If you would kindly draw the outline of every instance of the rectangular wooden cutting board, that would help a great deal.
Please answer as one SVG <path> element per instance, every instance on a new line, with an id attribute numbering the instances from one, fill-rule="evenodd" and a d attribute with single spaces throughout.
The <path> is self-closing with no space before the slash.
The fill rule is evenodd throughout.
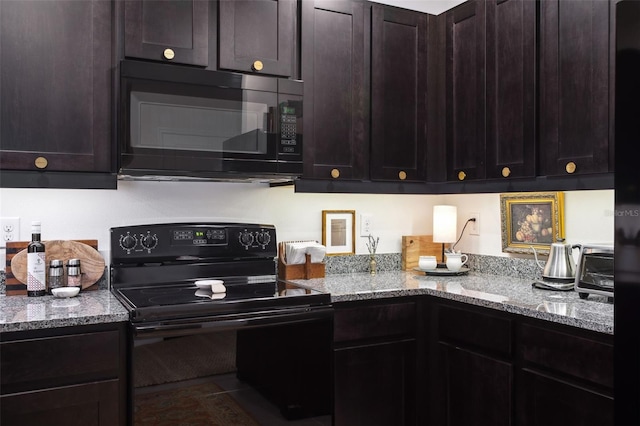
<path id="1" fill-rule="evenodd" d="M 438 262 L 442 262 L 442 243 L 434 243 L 432 235 L 416 235 L 414 236 L 402 236 L 402 270 L 412 270 L 418 266 L 419 256 L 435 255 Z"/>

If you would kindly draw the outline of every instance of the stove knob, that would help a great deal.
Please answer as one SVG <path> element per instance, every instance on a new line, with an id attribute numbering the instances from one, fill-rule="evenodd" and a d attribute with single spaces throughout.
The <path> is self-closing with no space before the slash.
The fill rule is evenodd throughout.
<path id="1" fill-rule="evenodd" d="M 158 243 L 158 239 L 156 235 L 147 234 L 143 236 L 141 234 L 141 243 L 143 247 L 150 250 L 156 247 Z"/>
<path id="2" fill-rule="evenodd" d="M 129 250 L 133 249 L 136 245 L 137 243 L 136 237 L 129 234 L 125 235 L 120 237 L 120 246 L 125 250 Z"/>
<path id="3" fill-rule="evenodd" d="M 244 246 L 249 247 L 254 241 L 254 236 L 248 231 L 244 231 L 240 233 L 239 238 L 240 243 Z"/>
<path id="4" fill-rule="evenodd" d="M 261 232 L 257 234 L 257 241 L 260 245 L 264 246 L 268 245 L 271 239 L 271 237 L 268 231 L 261 231 Z"/>

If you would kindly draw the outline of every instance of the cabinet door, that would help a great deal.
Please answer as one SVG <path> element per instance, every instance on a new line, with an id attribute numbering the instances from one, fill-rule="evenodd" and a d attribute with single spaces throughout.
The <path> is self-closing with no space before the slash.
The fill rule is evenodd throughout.
<path id="1" fill-rule="evenodd" d="M 439 358 L 437 370 L 437 383 L 441 393 L 436 397 L 436 401 L 433 405 L 433 411 L 438 417 L 436 424 L 458 425 L 463 426 L 481 423 L 489 425 L 509 425 L 514 423 L 512 418 L 513 406 L 512 388 L 513 382 L 513 369 L 512 364 L 487 356 L 446 344 L 439 343 Z"/>
<path id="2" fill-rule="evenodd" d="M 477 424 L 480 418 L 482 424 L 503 425 L 513 424 L 512 415 L 514 402 L 512 389 L 514 369 L 512 362 L 513 331 L 512 322 L 508 317 L 492 310 L 466 306 L 462 304 L 432 304 L 432 314 L 436 319 L 433 361 L 430 367 L 432 383 L 427 384 L 432 393 L 431 423 L 436 424 L 462 425 Z"/>
<path id="3" fill-rule="evenodd" d="M 399 180 L 420 181 L 426 179 L 426 163 L 427 141 L 426 132 L 427 108 L 427 15 L 420 13 L 373 4 L 372 11 L 371 106 L 372 112 L 371 135 L 371 180 Z"/>
<path id="4" fill-rule="evenodd" d="M 256 72 L 287 77 L 294 75 L 293 62 L 296 21 L 296 5 L 294 0 L 221 0 L 219 4 L 219 68 L 245 72 Z"/>
<path id="5" fill-rule="evenodd" d="M 302 51 L 301 56 L 304 85 L 304 177 L 327 179 L 363 179 L 368 173 L 368 129 L 369 123 L 367 109 L 368 66 L 365 59 L 365 9 L 362 1 L 322 0 L 306 0 L 300 3 L 302 8 L 301 37 Z"/>
<path id="6" fill-rule="evenodd" d="M 114 168 L 111 121 L 112 65 L 112 42 L 113 4 L 109 1 L 77 1 L 73 0 L 47 1 L 24 1 L 2 0 L 0 4 L 0 125 L 0 170 L 34 170 L 92 172 L 111 172 Z"/>
<path id="7" fill-rule="evenodd" d="M 609 104 L 610 76 L 609 72 L 610 20 L 610 5 L 608 1 L 594 0 L 551 0 L 540 2 L 540 136 L 539 147 L 540 171 L 542 175 L 557 175 L 608 172 L 610 163 L 609 144 L 614 142 L 609 139 Z"/>
<path id="8" fill-rule="evenodd" d="M 202 0 L 126 0 L 125 5 L 125 57 L 175 62 L 185 64 L 204 66 L 208 66 L 209 13 L 208 15 L 209 2 Z"/>
<path id="9" fill-rule="evenodd" d="M 569 424 L 581 425 L 605 426 L 614 424 L 614 402 L 611 396 L 605 395 L 577 385 L 542 374 L 527 370 L 523 370 L 518 379 L 519 386 L 522 390 L 518 397 L 518 416 L 517 421 L 519 425 L 565 426 Z"/>
<path id="10" fill-rule="evenodd" d="M 459 181 L 485 178 L 485 15 L 485 0 L 472 0 L 453 9 L 446 14 L 446 98 L 445 119 L 447 158 L 447 180 Z"/>
<path id="11" fill-rule="evenodd" d="M 409 340 L 339 350 L 335 351 L 334 398 L 334 422 L 336 426 L 346 425 L 350 426 L 403 425 L 415 424 L 415 365 L 416 361 L 415 350 L 415 341 Z"/>
<path id="12" fill-rule="evenodd" d="M 486 159 L 486 178 L 534 177 L 536 170 L 535 145 L 535 136 L 536 30 L 536 3 L 529 0 L 491 0 L 486 2 Z"/>
<path id="13" fill-rule="evenodd" d="M 40 391 L 14 394 L 0 397 L 0 404 L 2 408 L 0 416 L 0 423 L 4 426 L 76 425 L 81 426 L 104 426 L 125 425 L 124 419 L 120 418 L 119 384 L 117 379 L 80 385 L 62 387 Z"/>

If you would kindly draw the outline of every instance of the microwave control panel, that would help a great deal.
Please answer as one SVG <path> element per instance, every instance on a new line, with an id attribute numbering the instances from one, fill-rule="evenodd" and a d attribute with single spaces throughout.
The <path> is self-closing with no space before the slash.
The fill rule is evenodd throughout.
<path id="1" fill-rule="evenodd" d="M 301 145 L 299 139 L 299 129 L 298 120 L 301 119 L 301 102 L 293 102 L 282 102 L 280 105 L 280 135 L 279 154 L 286 154 L 301 155 Z"/>

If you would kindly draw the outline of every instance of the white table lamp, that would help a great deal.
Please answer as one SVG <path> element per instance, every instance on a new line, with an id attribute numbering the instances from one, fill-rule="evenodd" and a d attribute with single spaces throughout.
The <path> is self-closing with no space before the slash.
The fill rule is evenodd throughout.
<path id="1" fill-rule="evenodd" d="M 447 243 L 456 243 L 457 227 L 457 207 L 449 205 L 437 205 L 433 207 L 433 242 L 438 243 L 442 243 L 442 264 L 445 264 L 444 251 L 445 251 L 444 246 Z"/>

